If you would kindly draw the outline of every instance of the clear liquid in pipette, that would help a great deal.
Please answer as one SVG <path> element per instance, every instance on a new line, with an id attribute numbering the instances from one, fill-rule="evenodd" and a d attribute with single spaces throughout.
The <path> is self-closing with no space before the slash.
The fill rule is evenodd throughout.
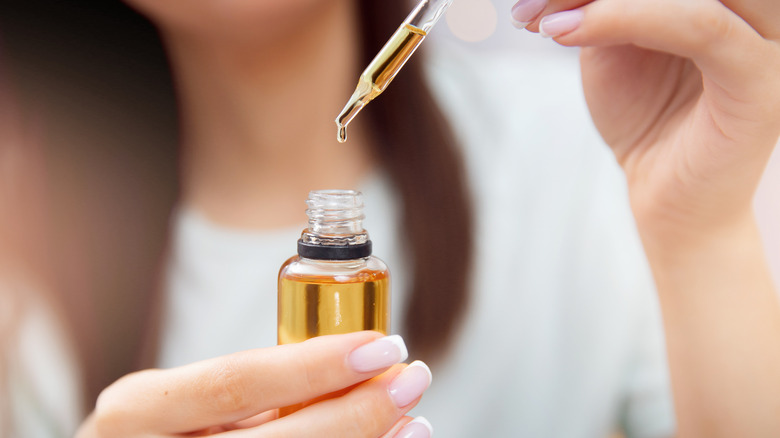
<path id="1" fill-rule="evenodd" d="M 422 42 L 426 35 L 426 31 L 405 23 L 395 32 L 369 65 L 360 76 L 357 87 L 347 104 L 337 118 L 336 123 L 338 127 L 337 139 L 341 144 L 347 140 L 347 126 L 356 115 L 367 104 L 383 92 Z"/>

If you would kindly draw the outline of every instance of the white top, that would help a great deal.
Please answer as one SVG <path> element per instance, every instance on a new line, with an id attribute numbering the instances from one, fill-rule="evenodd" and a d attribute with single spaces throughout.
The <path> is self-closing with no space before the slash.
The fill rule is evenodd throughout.
<path id="1" fill-rule="evenodd" d="M 8 400 L 0 399 L 0 436 L 7 438 L 44 438 L 72 436 L 83 416 L 80 389 L 82 385 L 75 367 L 75 359 L 71 343 L 64 336 L 58 318 L 40 297 L 37 290 L 22 282 L 8 281 L 10 277 L 0 276 L 0 340 L 8 343 L 0 345 L 3 354 L 0 358 L 0 396 L 8 395 Z"/>
<path id="2" fill-rule="evenodd" d="M 462 324 L 452 354 L 433 368 L 434 382 L 414 412 L 429 418 L 440 437 L 604 437 L 621 424 L 632 437 L 672 437 L 674 422 L 659 312 L 651 277 L 629 209 L 624 176 L 592 126 L 582 95 L 576 57 L 565 55 L 533 59 L 533 66 L 524 67 L 508 57 L 469 54 L 467 58 L 450 49 L 441 51 L 429 63 L 433 86 L 461 142 L 475 202 L 477 244 L 473 271 L 472 304 Z M 305 225 L 302 200 L 301 224 L 287 229 L 268 231 L 237 230 L 217 226 L 196 212 L 183 207 L 174 219 L 174 243 L 168 270 L 166 304 L 159 365 L 169 367 L 241 350 L 274 345 L 276 333 L 276 278 L 280 264 L 295 252 L 297 238 Z M 362 185 L 366 206 L 365 226 L 374 242 L 374 254 L 387 262 L 393 277 L 393 326 L 398 332 L 408 279 L 399 240 L 396 196 L 384 176 L 376 175 Z"/>

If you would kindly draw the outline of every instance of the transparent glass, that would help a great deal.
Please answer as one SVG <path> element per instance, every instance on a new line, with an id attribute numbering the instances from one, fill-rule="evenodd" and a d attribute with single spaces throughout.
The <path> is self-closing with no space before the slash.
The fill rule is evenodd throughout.
<path id="1" fill-rule="evenodd" d="M 316 254 L 328 254 L 328 247 L 364 247 L 370 244 L 367 231 L 361 226 L 364 218 L 362 194 L 356 191 L 333 190 L 311 192 L 307 201 L 309 222 L 308 228 L 303 231 L 300 242 L 308 244 L 308 248 L 299 249 L 300 254 L 288 259 L 281 267 L 278 279 L 278 344 L 299 342 L 315 336 L 345 333 L 364 330 L 375 330 L 385 334 L 389 332 L 390 298 L 389 272 L 384 262 L 366 252 L 364 256 L 343 260 L 319 259 L 303 256 L 305 251 L 312 246 L 327 250 Z"/>
<path id="2" fill-rule="evenodd" d="M 389 334 L 390 306 L 390 295 L 389 272 L 386 265 L 378 258 L 371 256 L 359 260 L 337 261 L 312 260 L 298 256 L 294 256 L 285 262 L 280 270 L 278 292 L 278 344 L 284 344 L 300 342 L 313 337 L 332 334 L 340 334 L 364 330 L 374 330 Z"/>
<path id="3" fill-rule="evenodd" d="M 308 228 L 302 232 L 301 240 L 306 243 L 324 245 L 345 245 L 366 243 L 369 239 L 368 234 L 361 225 L 364 218 L 362 193 L 351 190 L 322 190 L 310 192 L 307 201 Z"/>
<path id="4" fill-rule="evenodd" d="M 405 20 L 403 24 L 408 24 L 422 30 L 427 34 L 433 27 L 450 6 L 453 0 L 421 0 L 415 8 Z"/>
<path id="5" fill-rule="evenodd" d="M 365 106 L 384 91 L 416 50 L 433 27 L 451 4 L 452 0 L 421 0 L 362 73 L 355 91 L 341 112 L 336 119 L 337 129 L 337 140 L 343 144 L 347 139 L 347 126 Z"/>
<path id="6" fill-rule="evenodd" d="M 373 256 L 358 259 L 337 261 L 307 259 L 299 256 L 293 256 L 281 266 L 278 281 L 277 341 L 279 345 L 301 342 L 316 336 L 346 333 L 365 330 L 374 330 L 388 335 L 390 328 L 390 287 L 389 272 L 384 262 Z M 279 415 L 283 417 L 291 414 L 304 407 L 305 403 L 280 408 Z"/>

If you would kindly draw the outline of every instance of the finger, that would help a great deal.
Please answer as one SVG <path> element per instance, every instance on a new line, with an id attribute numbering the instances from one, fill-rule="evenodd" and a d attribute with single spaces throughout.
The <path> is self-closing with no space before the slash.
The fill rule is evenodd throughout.
<path id="1" fill-rule="evenodd" d="M 263 425 L 258 428 L 231 432 L 224 434 L 224 438 L 260 437 L 264 438 L 301 437 L 327 437 L 354 438 L 377 437 L 387 433 L 411 409 L 416 405 L 431 382 L 431 374 L 429 368 L 422 362 L 416 361 L 409 365 L 397 365 L 387 372 L 360 385 L 342 397 L 326 400 L 307 407 L 290 415 Z"/>
<path id="2" fill-rule="evenodd" d="M 234 423 L 211 427 L 197 431 L 187 433 L 187 436 L 208 436 L 227 431 L 256 427 L 279 418 L 279 409 L 272 409 Z"/>
<path id="3" fill-rule="evenodd" d="M 400 336 L 384 337 L 374 331 L 349 334 L 319 337 L 300 343 L 247 351 L 168 370 L 155 370 L 138 373 L 122 379 L 110 387 L 99 397 L 96 412 L 104 427 L 109 429 L 143 431 L 155 433 L 178 433 L 204 429 L 212 426 L 234 423 L 271 409 L 294 404 L 361 382 L 379 374 L 394 364 L 405 359 L 406 350 Z"/>
<path id="4" fill-rule="evenodd" d="M 273 409 L 253 416 L 244 420 L 239 421 L 233 424 L 230 430 L 235 429 L 242 429 L 254 427 L 261 425 L 274 420 L 278 419 L 278 409 Z"/>
<path id="5" fill-rule="evenodd" d="M 433 434 L 433 428 L 430 422 L 425 417 L 419 416 L 413 419 L 410 417 L 406 416 L 396 424 L 396 426 L 381 438 L 430 438 Z"/>
<path id="6" fill-rule="evenodd" d="M 395 438 L 398 433 L 409 423 L 414 419 L 407 415 L 406 415 L 399 419 L 396 423 L 387 433 L 383 434 L 380 438 Z"/>
<path id="7" fill-rule="evenodd" d="M 525 28 L 533 32 L 537 32 L 539 19 L 542 17 L 561 11 L 574 9 L 582 6 L 593 0 L 556 0 L 552 1 L 546 0 L 518 0 L 511 9 L 511 18 L 515 27 L 520 28 Z"/>
<path id="8" fill-rule="evenodd" d="M 776 41 L 780 41 L 780 3 L 776 0 L 721 0 L 722 3 L 739 16 L 760 34 L 764 37 Z M 512 19 L 516 27 L 525 28 L 533 32 L 539 32 L 539 18 L 558 12 L 579 8 L 594 0 L 519 0 L 513 7 L 511 13 Z"/>
<path id="9" fill-rule="evenodd" d="M 719 104 L 725 107 L 730 104 L 737 105 L 743 101 L 776 103 L 772 90 L 767 90 L 766 85 L 774 83 L 780 62 L 780 46 L 765 40 L 743 21 L 719 2 L 707 0 L 690 0 L 686 1 L 668 0 L 640 1 L 634 0 L 598 0 L 577 10 L 566 11 L 541 19 L 541 32 L 555 37 L 556 41 L 564 45 L 591 46 L 610 46 L 631 44 L 648 49 L 660 51 L 692 59 L 701 70 L 710 86 L 718 87 L 726 92 L 713 95 L 724 99 Z M 758 106 L 750 105 L 755 111 Z"/>

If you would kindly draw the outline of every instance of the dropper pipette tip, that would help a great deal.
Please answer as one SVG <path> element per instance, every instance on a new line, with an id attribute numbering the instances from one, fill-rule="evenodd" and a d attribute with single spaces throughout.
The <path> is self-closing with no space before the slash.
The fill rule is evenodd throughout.
<path id="1" fill-rule="evenodd" d="M 337 122 L 337 139 L 339 143 L 345 143 L 347 140 L 347 129 L 346 125 L 341 125 L 341 124 Z"/>
<path id="2" fill-rule="evenodd" d="M 345 143 L 347 139 L 347 126 L 372 98 L 370 94 L 372 90 L 371 84 L 366 84 L 364 80 L 360 80 L 356 89 L 345 106 L 335 120 L 338 128 L 337 133 L 337 139 L 339 143 Z"/>

